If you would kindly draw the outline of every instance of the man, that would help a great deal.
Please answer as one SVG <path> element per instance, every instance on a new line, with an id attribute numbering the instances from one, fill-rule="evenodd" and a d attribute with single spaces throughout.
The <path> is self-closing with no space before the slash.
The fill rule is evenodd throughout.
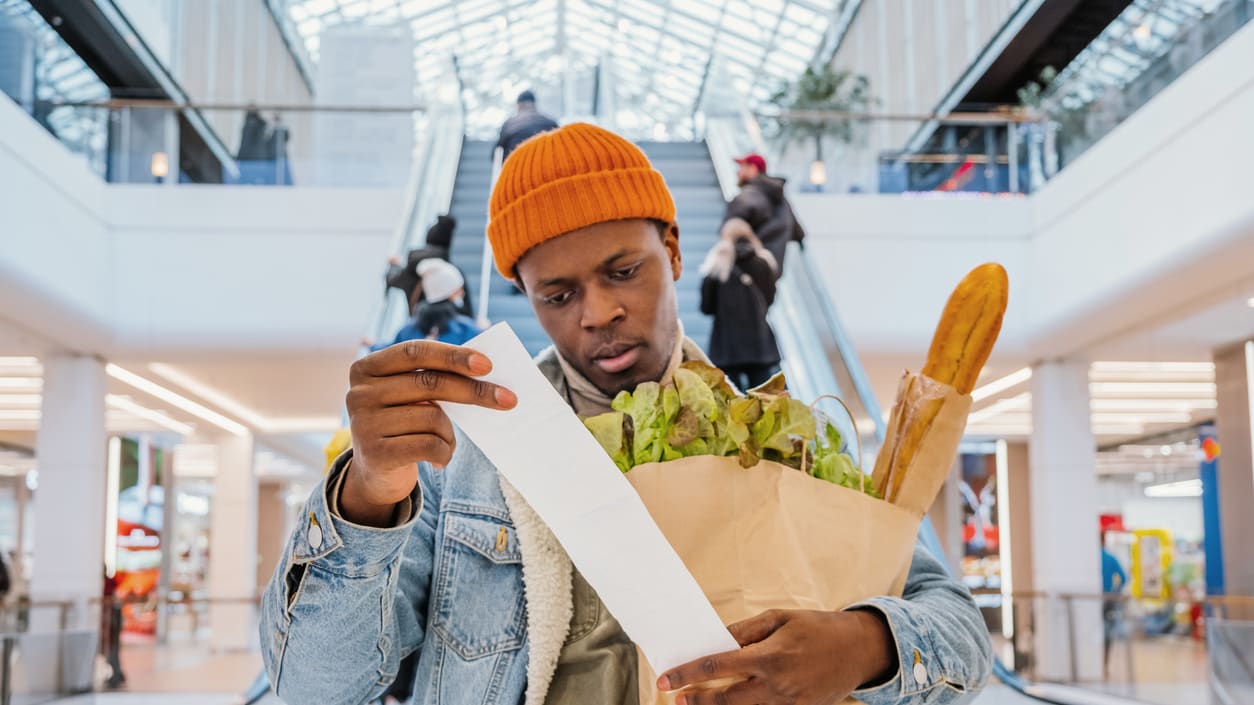
<path id="1" fill-rule="evenodd" d="M 553 119 L 539 112 L 536 106 L 536 97 L 532 91 L 526 90 L 517 97 L 517 112 L 503 124 L 496 146 L 504 149 L 504 158 L 508 158 L 513 151 L 526 140 L 538 134 L 556 129 L 559 125 Z"/>
<path id="2" fill-rule="evenodd" d="M 787 244 L 791 241 L 803 242 L 805 234 L 784 194 L 785 179 L 768 176 L 765 158 L 756 152 L 735 160 L 739 166 L 738 181 L 741 191 L 727 206 L 724 217 L 724 222 L 733 218 L 741 218 L 749 223 L 757 237 L 773 256 L 780 267 L 777 276 L 781 275 Z"/>
<path id="3" fill-rule="evenodd" d="M 474 350 L 413 340 L 359 360 L 352 368 L 347 403 L 355 443 L 313 493 L 262 603 L 261 637 L 265 661 L 278 695 L 294 705 L 360 705 L 392 681 L 400 658 L 419 651 L 414 701 L 423 704 L 499 703 L 509 705 L 635 704 L 638 699 L 636 650 L 533 509 L 433 402 L 448 401 L 506 410 L 518 402 L 513 392 L 481 380 L 493 362 Z M 577 123 L 528 142 L 510 159 L 491 199 L 489 234 L 498 270 L 524 290 L 553 345 L 536 364 L 581 416 L 606 411 L 614 394 L 645 381 L 666 380 L 684 359 L 702 359 L 702 352 L 680 334 L 675 284 L 682 272 L 674 203 L 664 181 L 636 146 L 600 128 Z M 658 686 L 668 691 L 736 675 L 737 684 L 682 695 L 685 705 L 837 702 L 852 692 L 871 705 L 941 703 L 981 686 L 989 673 L 990 647 L 982 619 L 970 596 L 931 556 L 918 548 L 902 598 L 880 597 L 843 611 L 774 611 L 729 627 L 744 648 L 679 667 L 660 676 Z"/>

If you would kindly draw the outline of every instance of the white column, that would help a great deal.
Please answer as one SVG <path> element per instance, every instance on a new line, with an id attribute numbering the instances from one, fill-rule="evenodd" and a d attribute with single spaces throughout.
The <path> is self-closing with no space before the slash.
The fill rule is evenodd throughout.
<path id="1" fill-rule="evenodd" d="M 36 441 L 38 487 L 34 495 L 34 558 L 30 586 L 34 601 L 68 600 L 76 604 L 67 625 L 71 629 L 96 631 L 95 609 L 88 609 L 87 600 L 102 595 L 103 582 L 106 464 L 105 398 L 107 381 L 104 363 L 91 357 L 60 355 L 42 359 L 44 372 L 40 424 Z M 56 615 L 37 609 L 32 616 L 32 629 L 56 629 Z"/>
<path id="2" fill-rule="evenodd" d="M 220 650 L 244 650 L 252 648 L 257 639 L 254 607 L 248 601 L 256 595 L 257 529 L 257 481 L 254 474 L 254 444 L 251 436 L 223 436 L 215 439 L 217 450 L 217 468 L 211 514 L 208 583 L 209 596 L 211 600 L 210 619 L 213 648 Z"/>
<path id="3" fill-rule="evenodd" d="M 1099 526 L 1096 499 L 1096 446 L 1091 424 L 1087 361 L 1071 360 L 1042 363 L 1035 367 L 1031 383 L 1033 432 L 1029 443 L 1032 568 L 1034 590 L 1045 593 L 1094 595 L 1101 592 Z M 1035 643 L 1039 677 L 1046 680 L 1101 679 L 1103 667 L 1102 644 L 1103 632 L 1100 603 L 1090 600 L 1073 601 L 1069 615 L 1065 599 L 1053 598 L 1038 602 Z"/>
<path id="4" fill-rule="evenodd" d="M 1224 575 L 1224 592 L 1229 595 L 1254 595 L 1254 542 L 1249 540 L 1254 533 L 1254 479 L 1254 362 L 1254 339 L 1214 351 L 1214 357 L 1217 391 L 1217 435 L 1222 451 L 1218 464 L 1219 507 Z M 1254 618 L 1254 611 L 1243 612 L 1245 619 Z"/>

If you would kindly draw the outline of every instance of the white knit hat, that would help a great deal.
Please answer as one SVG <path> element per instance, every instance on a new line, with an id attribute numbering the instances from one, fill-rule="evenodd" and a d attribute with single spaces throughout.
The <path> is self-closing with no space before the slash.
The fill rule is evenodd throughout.
<path id="1" fill-rule="evenodd" d="M 435 258 L 421 260 L 416 267 L 416 272 L 421 279 L 422 292 L 427 302 L 436 303 L 447 300 L 460 289 L 464 287 L 464 280 L 459 270 L 451 264 L 443 260 Z"/>

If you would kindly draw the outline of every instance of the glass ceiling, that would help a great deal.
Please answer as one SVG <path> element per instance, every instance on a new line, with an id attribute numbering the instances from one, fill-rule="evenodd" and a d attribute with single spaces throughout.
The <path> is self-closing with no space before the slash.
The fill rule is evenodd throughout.
<path id="1" fill-rule="evenodd" d="M 662 139 L 682 136 L 691 131 L 691 117 L 699 103 L 740 95 L 751 107 L 763 101 L 785 82 L 797 78 L 813 58 L 845 0 L 317 0 L 270 0 L 303 41 L 311 59 L 317 59 L 321 30 L 342 23 L 383 25 L 408 22 L 416 39 L 417 99 L 422 102 L 456 101 L 458 73 L 463 81 L 469 132 L 480 135 L 491 134 L 512 110 L 515 96 L 526 87 L 536 91 L 541 110 L 570 118 L 590 114 L 599 78 L 601 110 L 620 131 Z"/>
<path id="2" fill-rule="evenodd" d="M 1191 28 L 1203 17 L 1213 12 L 1228 0 L 1134 0 L 1121 14 L 1071 62 L 1061 71 L 1053 84 L 1053 92 L 1064 98 L 1064 107 L 1072 107 L 1092 101 L 1108 89 L 1122 89 L 1139 76 L 1155 61 L 1167 53 L 1179 42 L 1182 32 Z"/>

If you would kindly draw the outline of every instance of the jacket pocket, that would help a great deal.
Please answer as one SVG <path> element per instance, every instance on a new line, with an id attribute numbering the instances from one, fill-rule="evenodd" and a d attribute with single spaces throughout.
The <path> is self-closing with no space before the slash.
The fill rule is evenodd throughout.
<path id="1" fill-rule="evenodd" d="M 513 527 L 492 516 L 448 513 L 444 517 L 442 545 L 433 588 L 432 626 L 434 630 L 451 649 L 464 659 L 473 660 L 501 652 L 520 648 L 525 640 L 526 614 L 521 566 L 521 555 Z"/>

